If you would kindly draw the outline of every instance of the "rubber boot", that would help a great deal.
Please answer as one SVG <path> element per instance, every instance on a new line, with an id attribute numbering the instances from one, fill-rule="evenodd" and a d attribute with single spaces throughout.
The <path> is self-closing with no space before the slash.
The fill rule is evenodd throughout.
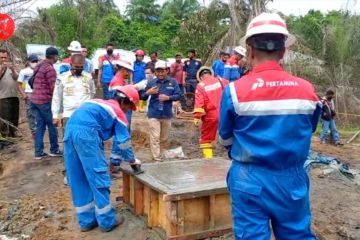
<path id="1" fill-rule="evenodd" d="M 145 110 L 145 101 L 141 100 L 139 102 L 139 112 L 144 112 Z"/>
<path id="2" fill-rule="evenodd" d="M 200 144 L 200 148 L 202 149 L 203 153 L 203 157 L 206 159 L 212 159 L 213 157 L 213 147 L 211 143 L 203 143 L 205 144 Z"/>
<path id="3" fill-rule="evenodd" d="M 211 148 L 205 148 L 201 149 L 203 150 L 203 155 L 205 159 L 212 159 L 213 157 L 213 149 Z"/>

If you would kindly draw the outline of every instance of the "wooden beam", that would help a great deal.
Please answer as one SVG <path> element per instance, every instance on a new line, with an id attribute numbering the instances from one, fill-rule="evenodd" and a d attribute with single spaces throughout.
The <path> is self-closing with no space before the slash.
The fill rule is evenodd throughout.
<path id="1" fill-rule="evenodd" d="M 150 211 L 149 215 L 148 222 L 151 227 L 154 226 L 158 226 L 160 225 L 159 220 L 159 194 L 155 191 L 151 189 L 150 192 Z"/>
<path id="2" fill-rule="evenodd" d="M 140 215 L 143 214 L 144 210 L 144 206 L 143 195 L 144 185 L 140 182 L 136 180 L 134 182 L 134 190 L 135 188 L 134 197 L 134 205 L 135 213 L 136 215 Z"/>
<path id="3" fill-rule="evenodd" d="M 166 218 L 167 222 L 165 231 L 166 231 L 167 236 L 170 236 L 177 235 L 178 216 L 177 211 L 177 202 L 166 202 Z"/>
<path id="4" fill-rule="evenodd" d="M 129 204 L 130 202 L 130 175 L 129 175 L 124 172 L 123 173 L 123 199 L 125 203 Z"/>

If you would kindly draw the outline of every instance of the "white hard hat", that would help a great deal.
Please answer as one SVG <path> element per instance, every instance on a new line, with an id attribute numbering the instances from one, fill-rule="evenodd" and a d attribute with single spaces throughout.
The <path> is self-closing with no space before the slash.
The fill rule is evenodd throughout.
<path id="1" fill-rule="evenodd" d="M 247 28 L 246 34 L 242 41 L 246 42 L 246 40 L 252 36 L 259 34 L 270 33 L 284 34 L 287 37 L 285 45 L 285 47 L 288 47 L 295 43 L 296 39 L 295 37 L 288 32 L 287 26 L 285 20 L 280 17 L 281 16 L 276 13 L 266 13 L 264 12 L 252 19 Z"/>
<path id="2" fill-rule="evenodd" d="M 161 60 L 160 60 L 156 62 L 155 65 L 155 69 L 167 69 L 168 68 L 166 62 Z"/>
<path id="3" fill-rule="evenodd" d="M 82 50 L 80 42 L 76 41 L 72 41 L 69 46 L 68 49 L 70 51 L 77 52 L 81 52 L 81 48 Z"/>
<path id="4" fill-rule="evenodd" d="M 243 56 L 246 56 L 246 49 L 245 48 L 241 46 L 238 46 L 234 48 L 234 51 L 239 54 Z"/>
<path id="5" fill-rule="evenodd" d="M 133 71 L 133 64 L 130 62 L 123 60 L 115 60 L 111 63 L 114 65 L 118 65 L 127 69 L 131 71 Z"/>

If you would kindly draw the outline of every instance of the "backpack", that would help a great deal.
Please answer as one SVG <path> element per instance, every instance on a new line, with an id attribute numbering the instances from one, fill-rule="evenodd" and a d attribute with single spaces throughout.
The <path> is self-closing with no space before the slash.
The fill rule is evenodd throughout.
<path id="1" fill-rule="evenodd" d="M 33 74 L 30 78 L 29 77 L 28 83 L 31 89 L 33 89 L 33 87 L 36 75 L 41 67 L 45 64 L 43 63 L 41 63 Z"/>

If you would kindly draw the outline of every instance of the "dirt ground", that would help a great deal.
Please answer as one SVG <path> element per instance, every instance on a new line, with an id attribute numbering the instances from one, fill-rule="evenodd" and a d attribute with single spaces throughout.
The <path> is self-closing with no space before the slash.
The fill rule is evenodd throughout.
<path id="1" fill-rule="evenodd" d="M 113 204 L 121 214 L 125 215 L 127 219 L 124 225 L 109 233 L 102 233 L 97 229 L 84 234 L 79 231 L 71 201 L 70 191 L 63 183 L 63 158 L 50 158 L 39 161 L 33 160 L 33 153 L 32 140 L 24 122 L 21 126 L 24 137 L 12 146 L 0 151 L 0 240 L 13 238 L 18 239 L 51 240 L 76 239 L 93 240 L 97 239 L 112 240 L 126 239 L 137 240 L 162 240 L 162 231 L 158 229 L 148 229 L 145 224 L 144 219 L 132 215 L 130 209 L 118 200 L 122 193 L 120 178 L 113 181 L 112 194 Z M 360 239 L 360 187 L 339 174 L 324 174 L 324 169 L 320 167 L 311 169 L 311 190 L 313 221 L 314 229 L 320 239 L 336 240 L 341 239 Z M 191 123 L 181 120 L 175 120 L 172 125 L 170 147 L 182 146 L 187 158 L 197 158 L 202 155 L 198 147 L 199 130 Z M 360 169 L 360 142 L 359 138 L 351 144 L 340 147 L 319 144 L 315 136 L 312 150 L 336 157 L 340 160 L 347 163 L 353 168 Z M 151 162 L 146 121 L 144 114 L 135 114 L 132 125 L 133 143 L 135 150 L 136 156 L 144 162 Z M 222 148 L 217 146 L 216 156 L 227 156 Z M 231 234 L 217 239 L 233 239 Z M 106 144 L 108 150 L 110 145 Z"/>

